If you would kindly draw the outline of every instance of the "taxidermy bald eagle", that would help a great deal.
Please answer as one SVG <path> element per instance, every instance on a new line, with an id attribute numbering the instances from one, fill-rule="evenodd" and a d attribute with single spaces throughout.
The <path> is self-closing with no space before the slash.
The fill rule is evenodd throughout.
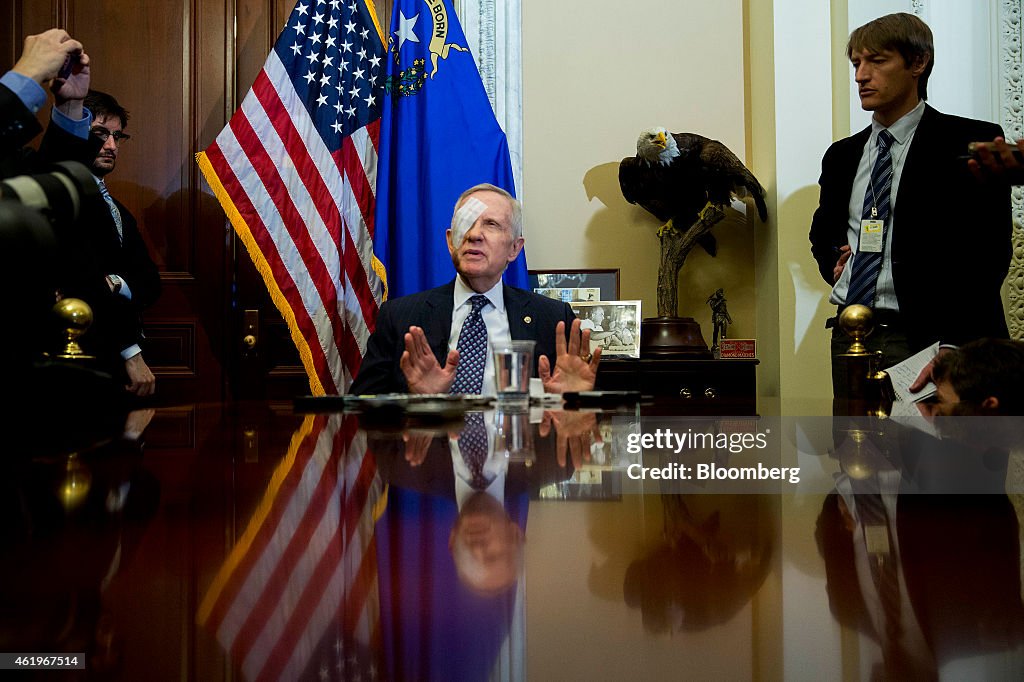
<path id="1" fill-rule="evenodd" d="M 619 181 L 623 196 L 630 203 L 639 205 L 665 223 L 657 232 L 662 244 L 662 259 L 659 271 L 659 315 L 676 317 L 678 273 L 689 251 L 699 242 L 711 256 L 716 255 L 716 242 L 709 230 L 725 216 L 724 208 L 730 205 L 733 197 L 742 198 L 752 194 L 761 222 L 767 219 L 764 189 L 753 175 L 723 143 L 690 133 L 668 133 L 665 128 L 658 127 L 643 131 L 637 140 L 637 156 L 624 158 L 619 166 Z"/>

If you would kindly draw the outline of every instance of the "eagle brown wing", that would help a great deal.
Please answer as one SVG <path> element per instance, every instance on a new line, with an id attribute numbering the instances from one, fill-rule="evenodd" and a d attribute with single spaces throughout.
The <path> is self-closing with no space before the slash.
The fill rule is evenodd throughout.
<path id="1" fill-rule="evenodd" d="M 619 183 L 623 196 L 629 203 L 639 205 L 657 217 L 661 221 L 666 222 L 675 216 L 673 197 L 674 191 L 670 182 L 671 174 L 665 168 L 651 166 L 635 157 L 625 157 L 619 164 Z"/>
<path id="2" fill-rule="evenodd" d="M 707 183 L 708 196 L 711 201 L 721 204 L 729 203 L 733 194 L 744 195 L 743 188 L 752 196 L 757 207 L 759 216 L 762 222 L 767 221 L 767 208 L 764 197 L 764 190 L 753 174 L 745 166 L 725 145 L 715 140 L 707 140 L 700 151 L 700 157 Z"/>
<path id="3" fill-rule="evenodd" d="M 625 199 L 630 203 L 639 205 L 663 222 L 672 220 L 684 228 L 692 223 L 708 201 L 705 185 L 699 174 L 699 163 L 696 156 L 688 159 L 679 156 L 670 166 L 651 165 L 635 157 L 627 157 L 620 162 L 619 173 L 620 188 Z M 713 257 L 717 252 L 717 244 L 713 235 L 707 233 L 698 240 L 701 246 Z"/>

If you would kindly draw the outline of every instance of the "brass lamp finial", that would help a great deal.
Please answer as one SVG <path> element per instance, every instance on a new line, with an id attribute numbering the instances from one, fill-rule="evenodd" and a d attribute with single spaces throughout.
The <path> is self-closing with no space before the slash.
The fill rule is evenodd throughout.
<path id="1" fill-rule="evenodd" d="M 839 316 L 838 323 L 843 332 L 854 339 L 846 355 L 855 356 L 863 356 L 869 354 L 863 341 L 873 330 L 873 314 L 871 309 L 864 305 L 856 304 L 845 308 Z"/>
<path id="2" fill-rule="evenodd" d="M 85 301 L 75 298 L 63 298 L 55 304 L 52 310 L 59 319 L 63 328 L 66 339 L 64 352 L 56 356 L 61 359 L 72 360 L 91 360 L 95 358 L 84 353 L 78 343 L 78 338 L 87 331 L 93 321 L 93 313 L 91 308 Z"/>

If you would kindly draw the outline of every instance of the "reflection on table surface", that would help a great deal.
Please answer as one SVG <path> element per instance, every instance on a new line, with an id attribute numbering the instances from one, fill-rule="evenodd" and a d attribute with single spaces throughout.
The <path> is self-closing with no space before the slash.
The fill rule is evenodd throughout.
<path id="1" fill-rule="evenodd" d="M 999 433 L 991 424 L 924 429 L 882 421 L 760 422 L 723 417 L 684 430 L 775 434 L 773 447 L 758 455 L 762 465 L 800 467 L 802 480 L 742 495 L 689 481 L 630 478 L 631 465 L 657 469 L 680 457 L 670 442 L 633 452 L 640 435 L 684 425 L 636 411 L 472 411 L 453 419 L 407 419 L 401 414 L 296 414 L 289 405 L 255 404 L 186 406 L 131 414 L 123 430 L 67 453 L 28 443 L 5 459 L 0 652 L 84 653 L 87 669 L 60 673 L 74 679 L 382 679 L 1022 679 L 1024 631 L 1018 520 L 1024 469 L 1013 442 L 980 443 L 976 432 Z M 726 470 L 749 457 L 706 447 L 686 454 Z M 953 490 L 950 481 L 984 481 L 984 489 Z"/>

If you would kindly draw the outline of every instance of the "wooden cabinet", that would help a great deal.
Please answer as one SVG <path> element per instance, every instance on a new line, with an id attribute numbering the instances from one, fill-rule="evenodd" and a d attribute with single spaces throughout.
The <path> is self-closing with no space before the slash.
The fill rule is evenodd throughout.
<path id="1" fill-rule="evenodd" d="M 722 360 L 650 359 L 616 358 L 602 360 L 595 387 L 600 390 L 639 390 L 646 397 L 653 399 L 654 409 L 661 414 L 736 415 L 756 415 L 756 359 Z"/>

